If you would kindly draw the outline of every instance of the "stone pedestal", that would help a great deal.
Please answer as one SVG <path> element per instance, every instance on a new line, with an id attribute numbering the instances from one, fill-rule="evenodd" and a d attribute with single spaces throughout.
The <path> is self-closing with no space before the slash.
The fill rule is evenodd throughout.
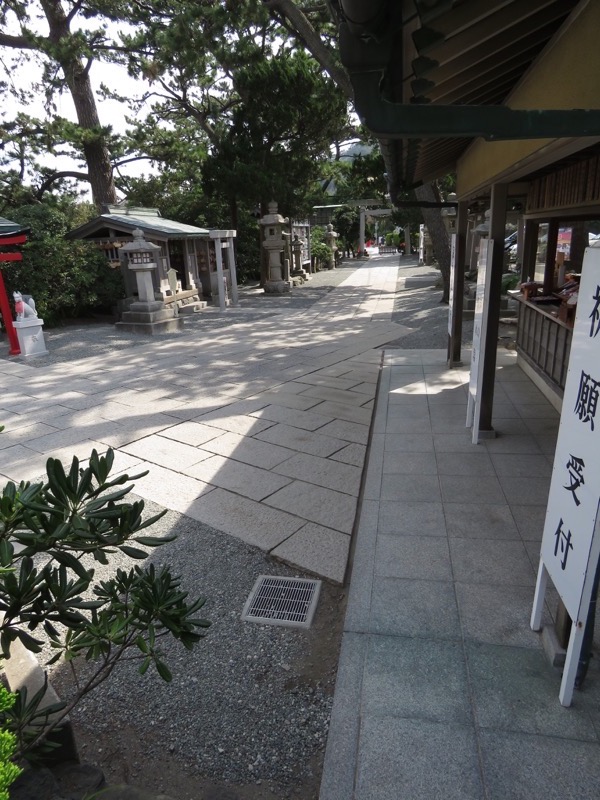
<path id="1" fill-rule="evenodd" d="M 155 301 L 153 304 L 133 303 L 129 312 L 122 313 L 122 320 L 115 325 L 122 330 L 138 333 L 152 335 L 182 330 L 184 326 L 184 319 L 174 315 L 173 309 L 165 308 L 162 302 Z M 149 310 L 148 306 L 154 306 L 154 310 Z"/>
<path id="2" fill-rule="evenodd" d="M 45 341 L 42 329 L 44 321 L 37 317 L 31 317 L 13 322 L 14 329 L 16 330 L 22 357 L 27 357 L 39 355 L 44 355 L 48 353 L 45 345 Z"/>

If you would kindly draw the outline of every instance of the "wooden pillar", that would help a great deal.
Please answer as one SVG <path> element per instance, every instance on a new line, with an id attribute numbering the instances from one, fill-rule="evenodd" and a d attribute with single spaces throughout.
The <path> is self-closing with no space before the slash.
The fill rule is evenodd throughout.
<path id="1" fill-rule="evenodd" d="M 568 224 L 571 229 L 571 233 L 570 250 L 568 262 L 569 268 L 577 272 L 581 272 L 585 250 L 588 245 L 587 223 L 584 221 L 574 221 Z"/>
<path id="2" fill-rule="evenodd" d="M 523 253 L 521 267 L 521 281 L 526 282 L 534 279 L 535 269 L 535 263 L 537 248 L 539 228 L 539 223 L 535 220 L 526 220 L 524 232 Z"/>
<path id="3" fill-rule="evenodd" d="M 517 225 L 517 241 L 516 243 L 517 247 L 516 262 L 517 266 L 522 266 L 523 262 L 523 252 L 524 238 L 525 222 L 522 216 L 518 218 Z"/>
<path id="4" fill-rule="evenodd" d="M 13 324 L 12 314 L 2 274 L 2 270 L 0 268 L 0 313 L 3 319 L 9 343 L 9 355 L 19 355 L 21 352 L 16 331 Z M 0 255 L 0 260 L 4 260 Z"/>
<path id="5" fill-rule="evenodd" d="M 504 266 L 504 249 L 507 196 L 507 185 L 499 183 L 492 186 L 491 197 L 490 230 L 490 239 L 493 243 L 493 253 L 491 263 L 487 268 L 491 269 L 490 286 L 490 295 L 488 299 L 488 310 L 482 384 L 481 391 L 480 434 L 493 436 L 492 416 L 500 308 L 502 277 Z"/>
<path id="6" fill-rule="evenodd" d="M 547 245 L 544 274 L 543 291 L 543 295 L 550 295 L 554 289 L 554 277 L 559 223 L 558 218 L 552 218 L 549 222 L 548 226 Z"/>
<path id="7" fill-rule="evenodd" d="M 472 218 L 467 221 L 466 243 L 465 248 L 465 271 L 470 272 L 472 268 L 471 264 L 472 246 L 473 241 L 474 237 L 474 228 L 476 224 L 473 218 Z"/>
<path id="8" fill-rule="evenodd" d="M 464 298 L 464 280 L 466 256 L 466 246 L 468 219 L 468 204 L 464 201 L 459 201 L 457 215 L 454 260 L 454 270 L 452 278 L 451 297 L 451 320 L 448 343 L 448 367 L 461 366 L 462 321 Z"/>

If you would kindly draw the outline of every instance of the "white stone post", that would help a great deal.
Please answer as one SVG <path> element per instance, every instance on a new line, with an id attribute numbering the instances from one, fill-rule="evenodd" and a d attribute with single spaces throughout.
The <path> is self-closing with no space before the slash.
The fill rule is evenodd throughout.
<path id="1" fill-rule="evenodd" d="M 220 311 L 225 312 L 227 309 L 226 300 L 223 283 L 224 279 L 223 265 L 222 258 L 221 241 L 220 237 L 213 237 L 213 233 L 218 233 L 211 230 L 210 235 L 214 240 L 215 252 L 217 271 L 217 281 Z"/>
<path id="2" fill-rule="evenodd" d="M 239 301 L 235 260 L 234 242 L 233 241 L 237 234 L 237 230 L 210 230 L 209 235 L 210 239 L 214 242 L 217 271 L 217 282 L 218 286 L 220 310 L 225 312 L 227 305 L 227 298 L 224 293 L 224 285 L 223 281 L 227 279 L 224 275 L 222 249 L 227 249 L 227 267 L 229 274 L 231 289 L 231 306 L 239 306 Z"/>
<path id="3" fill-rule="evenodd" d="M 236 234 L 236 231 L 229 231 L 230 235 L 227 239 L 227 243 L 228 247 L 227 252 L 228 265 L 230 273 L 231 285 L 231 291 L 232 305 L 235 307 L 239 306 L 239 300 L 237 280 L 237 274 L 235 261 L 234 238 Z"/>
<path id="4" fill-rule="evenodd" d="M 358 249 L 361 256 L 364 256 L 365 252 L 365 223 L 366 207 L 360 207 L 359 239 L 359 245 Z"/>
<path id="5" fill-rule="evenodd" d="M 173 300 L 173 308 L 175 316 L 177 316 L 179 312 L 176 299 L 177 291 L 177 274 L 175 269 L 171 268 L 167 274 L 169 285 L 172 294 Z"/>

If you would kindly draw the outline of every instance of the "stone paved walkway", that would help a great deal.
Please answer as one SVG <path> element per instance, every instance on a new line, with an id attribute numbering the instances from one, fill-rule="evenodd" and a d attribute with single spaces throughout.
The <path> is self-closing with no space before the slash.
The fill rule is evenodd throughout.
<path id="1" fill-rule="evenodd" d="M 46 366 L 0 360 L 0 422 L 6 429 L 0 437 L 0 480 L 35 479 L 44 473 L 45 460 L 52 455 L 69 464 L 73 454 L 84 460 L 94 447 L 101 453 L 111 446 L 116 452 L 116 469 L 133 473 L 148 469 L 148 475 L 135 483 L 136 493 L 248 542 L 300 568 L 340 583 L 344 580 L 382 354 L 377 348 L 411 330 L 391 322 L 398 275 L 398 257 L 381 257 L 359 266 L 342 284 L 306 310 L 270 316 L 208 331 L 195 326 L 189 336 L 161 337 L 133 348 Z"/>
<path id="2" fill-rule="evenodd" d="M 374 421 L 320 795 L 321 800 L 596 800 L 600 795 L 600 664 L 593 658 L 582 691 L 576 691 L 572 708 L 562 708 L 558 699 L 562 671 L 551 666 L 540 637 L 529 625 L 559 418 L 556 411 L 516 364 L 516 353 L 498 349 L 493 423 L 499 435 L 474 446 L 465 425 L 468 378 L 467 369 L 447 370 L 444 351 L 386 349 Z M 550 588 L 543 623 L 551 625 L 558 599 Z M 600 648 L 600 623 L 597 619 L 595 645 Z"/>

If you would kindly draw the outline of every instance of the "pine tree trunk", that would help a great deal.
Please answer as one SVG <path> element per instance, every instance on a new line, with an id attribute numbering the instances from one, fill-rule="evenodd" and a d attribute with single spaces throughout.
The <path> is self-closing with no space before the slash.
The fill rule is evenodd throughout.
<path id="1" fill-rule="evenodd" d="M 86 131 L 98 131 L 88 137 L 82 146 L 88 169 L 88 175 L 94 202 L 99 208 L 102 204 L 117 203 L 117 196 L 112 174 L 112 167 L 109 154 L 104 137 L 100 131 L 100 123 L 94 98 L 89 78 L 83 71 L 80 63 L 76 63 L 67 77 L 68 83 L 76 110 L 79 125 Z"/>
<path id="2" fill-rule="evenodd" d="M 443 287 L 442 303 L 449 303 L 450 273 L 450 239 L 441 212 L 441 208 L 422 208 L 421 211 L 431 239 L 433 249 L 441 274 Z M 430 202 L 440 202 L 440 197 L 436 187 L 432 184 L 426 184 L 415 189 L 415 194 L 418 200 Z"/>
<path id="3" fill-rule="evenodd" d="M 64 45 L 71 37 L 69 22 L 59 0 L 40 0 L 47 19 L 50 33 L 49 39 L 57 48 L 57 52 L 53 56 L 61 66 L 74 103 L 79 125 L 84 131 L 83 149 L 88 169 L 88 179 L 91 187 L 94 203 L 99 207 L 103 204 L 116 203 L 118 199 L 113 179 L 112 167 L 105 137 L 102 132 L 96 104 L 88 72 L 76 55 L 70 53 L 68 47 Z"/>

